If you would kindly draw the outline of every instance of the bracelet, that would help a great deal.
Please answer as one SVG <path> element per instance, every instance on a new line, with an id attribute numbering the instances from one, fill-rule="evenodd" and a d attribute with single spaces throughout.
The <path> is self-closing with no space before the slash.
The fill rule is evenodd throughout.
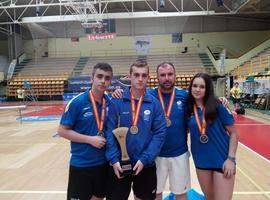
<path id="1" fill-rule="evenodd" d="M 228 155 L 227 159 L 229 159 L 231 161 L 236 165 L 236 158 L 232 156 Z"/>

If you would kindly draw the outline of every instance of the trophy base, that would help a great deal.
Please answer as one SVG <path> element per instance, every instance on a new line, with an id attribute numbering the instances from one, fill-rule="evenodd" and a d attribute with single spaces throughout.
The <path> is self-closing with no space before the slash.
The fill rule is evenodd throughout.
<path id="1" fill-rule="evenodd" d="M 123 171 L 124 172 L 120 174 L 122 178 L 123 177 L 128 176 L 130 175 L 133 175 L 134 173 L 133 168 L 130 162 L 131 161 L 121 161 L 121 166 Z"/>

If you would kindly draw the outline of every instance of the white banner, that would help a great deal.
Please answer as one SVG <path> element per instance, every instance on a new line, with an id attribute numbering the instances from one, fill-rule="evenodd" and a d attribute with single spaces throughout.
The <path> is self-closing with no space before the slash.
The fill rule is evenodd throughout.
<path id="1" fill-rule="evenodd" d="M 239 85 L 242 91 L 242 93 L 253 94 L 259 94 L 270 93 L 270 80 L 268 79 L 256 79 L 253 81 L 236 81 L 239 82 Z"/>
<path id="2" fill-rule="evenodd" d="M 15 67 L 17 62 L 15 58 L 14 61 L 13 59 L 9 66 L 7 77 L 7 80 L 10 80 L 12 78 Z"/>
<path id="3" fill-rule="evenodd" d="M 137 53 L 140 54 L 144 54 L 144 55 L 148 53 L 148 52 L 151 47 L 151 36 L 135 36 L 134 39 L 134 47 Z"/>

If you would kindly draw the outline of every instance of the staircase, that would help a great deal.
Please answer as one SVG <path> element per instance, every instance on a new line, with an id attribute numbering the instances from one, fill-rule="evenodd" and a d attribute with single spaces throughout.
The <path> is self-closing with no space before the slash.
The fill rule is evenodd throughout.
<path id="1" fill-rule="evenodd" d="M 205 53 L 199 53 L 199 56 L 203 64 L 203 65 L 205 68 L 206 73 L 208 73 L 210 75 L 218 75 L 218 73 L 211 60 L 207 54 Z"/>
<path id="2" fill-rule="evenodd" d="M 88 61 L 89 57 L 80 57 L 73 70 L 72 74 L 75 76 L 80 76 L 82 72 Z"/>
<path id="3" fill-rule="evenodd" d="M 20 73 L 21 71 L 32 59 L 24 59 L 21 63 L 17 64 L 16 65 L 14 70 L 13 75 L 16 75 Z"/>

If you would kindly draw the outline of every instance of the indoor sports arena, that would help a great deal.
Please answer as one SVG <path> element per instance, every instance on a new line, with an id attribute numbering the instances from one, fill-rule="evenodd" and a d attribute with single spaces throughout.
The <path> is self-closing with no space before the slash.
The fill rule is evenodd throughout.
<path id="1" fill-rule="evenodd" d="M 0 0 L 0 200 L 13 200 L 142 200 L 270 200 L 270 31 L 270 0 Z"/>

